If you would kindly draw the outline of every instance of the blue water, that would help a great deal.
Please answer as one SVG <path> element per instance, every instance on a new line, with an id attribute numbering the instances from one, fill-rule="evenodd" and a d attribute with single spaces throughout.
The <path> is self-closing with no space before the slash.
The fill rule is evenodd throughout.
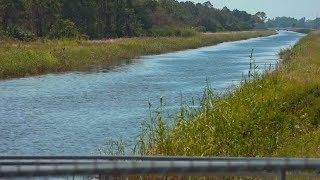
<path id="1" fill-rule="evenodd" d="M 192 97 L 201 97 L 207 78 L 217 92 L 222 92 L 227 87 L 234 83 L 238 83 L 243 73 L 247 73 L 249 65 L 249 57 L 252 49 L 254 49 L 254 57 L 261 70 L 270 64 L 274 64 L 278 59 L 277 53 L 283 48 L 287 48 L 295 44 L 303 35 L 297 33 L 284 31 L 272 36 L 241 41 L 224 43 L 214 46 L 154 56 L 147 56 L 134 60 L 129 63 L 98 71 L 83 73 L 77 72 L 62 74 L 51 74 L 42 76 L 0 81 L 0 155 L 64 155 L 68 154 L 79 155 L 97 154 L 99 148 L 111 140 L 121 138 L 127 141 L 134 141 L 141 130 L 140 124 L 148 115 L 148 98 L 157 105 L 160 97 L 164 96 L 165 106 L 169 109 L 178 107 L 181 101 L 181 96 L 188 100 Z"/>

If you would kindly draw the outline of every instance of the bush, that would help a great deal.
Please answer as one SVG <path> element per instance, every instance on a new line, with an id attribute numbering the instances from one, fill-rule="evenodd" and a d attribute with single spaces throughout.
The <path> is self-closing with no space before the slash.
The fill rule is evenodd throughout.
<path id="1" fill-rule="evenodd" d="M 4 31 L 0 29 L 0 39 L 3 39 L 5 36 L 5 32 Z"/>
<path id="2" fill-rule="evenodd" d="M 9 26 L 3 33 L 4 37 L 5 36 L 11 37 L 22 41 L 31 41 L 35 39 L 35 35 L 33 33 L 23 30 L 20 28 L 16 26 Z"/>
<path id="3" fill-rule="evenodd" d="M 202 26 L 199 26 L 194 29 L 198 32 L 206 32 L 206 30 L 207 32 L 206 27 Z"/>
<path id="4" fill-rule="evenodd" d="M 79 33 L 78 29 L 75 24 L 75 23 L 69 20 L 65 20 L 59 19 L 61 20 L 57 20 L 55 24 L 53 25 L 48 34 L 48 38 L 53 39 L 74 38 L 75 38 L 79 37 Z"/>
<path id="5" fill-rule="evenodd" d="M 161 37 L 169 36 L 173 36 L 173 32 L 168 29 L 170 28 L 152 28 L 149 33 L 150 36 Z"/>
<path id="6" fill-rule="evenodd" d="M 197 31 L 195 29 L 189 28 L 185 28 L 181 29 L 181 36 L 184 37 L 189 37 L 193 36 L 197 34 Z"/>

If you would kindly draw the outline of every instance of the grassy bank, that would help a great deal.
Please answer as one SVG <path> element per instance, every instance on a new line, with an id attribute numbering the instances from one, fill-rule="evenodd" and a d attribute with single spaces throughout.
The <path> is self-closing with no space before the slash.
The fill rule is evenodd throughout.
<path id="1" fill-rule="evenodd" d="M 139 149 L 142 154 L 214 156 L 280 156 L 303 157 L 320 157 L 320 75 L 320 32 L 313 32 L 304 38 L 291 50 L 286 50 L 281 53 L 284 60 L 279 68 L 271 73 L 267 73 L 261 76 L 254 74 L 250 75 L 251 81 L 243 81 L 240 87 L 232 88 L 222 97 L 215 95 L 211 88 L 207 87 L 199 108 L 195 108 L 184 106 L 174 117 L 166 118 L 161 108 L 152 114 L 151 123 L 145 126 L 145 134 L 141 138 Z M 175 124 L 169 127 L 165 124 Z"/>
<path id="2" fill-rule="evenodd" d="M 290 31 L 294 31 L 295 32 L 307 34 L 313 31 L 316 31 L 314 29 L 308 28 L 291 28 Z"/>
<path id="3" fill-rule="evenodd" d="M 267 36 L 275 33 L 271 31 L 253 31 L 251 32 L 243 32 L 216 34 L 198 35 L 190 37 L 169 37 L 147 38 L 120 39 L 101 41 L 78 41 L 74 40 L 54 41 L 41 40 L 30 43 L 6 40 L 1 41 L 0 46 L 0 79 L 29 76 L 50 73 L 63 72 L 76 70 L 77 71 L 82 71 L 120 63 L 124 60 L 135 58 L 142 55 L 157 54 L 174 51 L 188 49 L 217 44 L 222 42 L 239 40 L 262 36 Z"/>

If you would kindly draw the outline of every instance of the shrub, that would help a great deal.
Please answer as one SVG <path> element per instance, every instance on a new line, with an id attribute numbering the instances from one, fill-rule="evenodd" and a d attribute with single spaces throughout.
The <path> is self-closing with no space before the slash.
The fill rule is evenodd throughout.
<path id="1" fill-rule="evenodd" d="M 173 32 L 169 31 L 169 29 L 167 28 L 152 28 L 149 33 L 150 36 L 160 37 L 169 36 L 173 36 Z"/>
<path id="2" fill-rule="evenodd" d="M 5 36 L 5 32 L 3 30 L 2 31 L 0 27 L 0 39 L 4 38 Z"/>
<path id="3" fill-rule="evenodd" d="M 48 34 L 48 38 L 53 39 L 73 38 L 75 38 L 79 37 L 79 33 L 78 29 L 75 24 L 75 23 L 69 20 L 64 20 L 60 19 L 56 21 L 56 22 L 52 27 L 49 33 Z"/>
<path id="4" fill-rule="evenodd" d="M 16 26 L 9 26 L 3 33 L 5 36 L 12 37 L 19 40 L 24 41 L 31 41 L 35 39 L 35 35 L 33 33 L 23 30 L 20 28 Z"/>
<path id="5" fill-rule="evenodd" d="M 206 27 L 202 26 L 199 26 L 195 28 L 196 31 L 201 32 L 206 32 L 206 30 L 207 32 Z"/>
<path id="6" fill-rule="evenodd" d="M 197 31 L 195 29 L 189 28 L 185 28 L 181 29 L 181 36 L 184 37 L 189 37 L 193 36 L 197 34 Z"/>

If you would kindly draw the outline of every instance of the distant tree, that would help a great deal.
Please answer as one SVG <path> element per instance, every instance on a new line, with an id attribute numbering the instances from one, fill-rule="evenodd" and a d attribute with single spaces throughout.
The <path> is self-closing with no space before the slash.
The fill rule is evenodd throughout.
<path id="1" fill-rule="evenodd" d="M 76 26 L 80 34 L 84 34 L 93 39 L 120 37 L 126 37 L 145 35 L 155 29 L 171 31 L 178 31 L 185 28 L 197 29 L 201 29 L 201 31 L 248 30 L 253 28 L 256 22 L 255 18 L 265 20 L 262 11 L 256 15 L 252 15 L 244 11 L 235 10 L 231 11 L 226 7 L 220 10 L 213 7 L 212 3 L 208 1 L 202 4 L 189 1 L 184 2 L 176 0 L 0 0 L 0 28 L 5 29 L 12 26 L 10 34 L 23 34 L 23 32 L 31 32 L 39 37 L 47 36 L 59 38 L 68 32 L 72 32 Z M 63 29 L 64 25 L 68 29 Z"/>
<path id="2" fill-rule="evenodd" d="M 320 29 L 320 18 L 317 18 L 312 21 L 312 26 L 311 27 L 315 29 Z"/>
<path id="3" fill-rule="evenodd" d="M 274 28 L 275 26 L 274 21 L 270 19 L 268 19 L 266 23 L 266 26 L 270 28 Z"/>
<path id="4" fill-rule="evenodd" d="M 173 26 L 177 24 L 177 23 L 173 17 L 172 17 L 168 14 L 167 13 L 165 9 L 161 7 L 157 7 L 154 11 L 150 13 L 150 16 L 153 26 L 160 27 Z"/>
<path id="5" fill-rule="evenodd" d="M 79 32 L 74 22 L 73 22 L 69 20 L 64 20 L 60 19 L 55 22 L 55 23 L 52 27 L 49 33 L 48 32 L 48 36 L 50 39 L 54 39 L 71 38 L 75 38 L 79 36 Z"/>
<path id="6" fill-rule="evenodd" d="M 307 22 L 306 24 L 305 18 L 302 18 L 299 20 L 296 19 L 291 17 L 277 17 L 273 19 L 268 19 L 268 21 L 266 23 L 268 27 L 281 28 L 298 27 L 302 28 L 306 27 Z"/>
<path id="7" fill-rule="evenodd" d="M 29 0 L 28 3 L 28 13 L 30 22 L 29 25 L 34 32 L 39 36 L 43 36 L 47 33 L 48 33 L 50 29 L 54 22 L 59 18 L 60 14 L 61 7 L 60 0 Z"/>
<path id="8" fill-rule="evenodd" d="M 303 28 L 306 26 L 306 18 L 304 17 L 300 19 L 299 18 L 297 25 L 298 27 Z"/>
<path id="9" fill-rule="evenodd" d="M 27 5 L 25 0 L 0 0 L 0 12 L 1 24 L 3 29 L 7 29 L 10 25 L 14 25 L 14 26 L 18 25 L 18 22 L 24 19 L 23 15 L 24 15 Z"/>
<path id="10" fill-rule="evenodd" d="M 213 6 L 210 1 L 207 1 L 203 3 L 204 6 L 209 8 L 213 8 Z"/>
<path id="11" fill-rule="evenodd" d="M 240 11 L 237 9 L 236 9 L 232 11 L 232 13 L 234 16 L 240 20 L 244 21 L 248 21 L 252 20 L 252 15 L 247 13 L 246 11 Z"/>
<path id="12" fill-rule="evenodd" d="M 224 6 L 222 10 L 223 11 L 227 12 L 231 12 L 230 9 L 225 6 Z"/>
<path id="13" fill-rule="evenodd" d="M 254 15 L 257 16 L 260 20 L 261 22 L 265 22 L 267 18 L 267 16 L 265 12 L 258 12 Z"/>

